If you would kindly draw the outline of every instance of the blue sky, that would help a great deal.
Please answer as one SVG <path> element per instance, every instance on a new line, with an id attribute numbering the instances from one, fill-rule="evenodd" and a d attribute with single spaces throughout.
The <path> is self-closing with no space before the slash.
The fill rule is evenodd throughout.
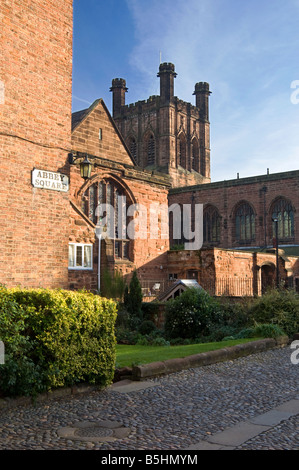
<path id="1" fill-rule="evenodd" d="M 151 95 L 159 94 L 159 80 L 157 76 L 161 54 L 162 62 L 174 62 L 177 74 L 175 81 L 175 95 L 195 105 L 194 84 L 200 81 L 209 82 L 212 93 L 210 101 L 211 143 L 211 176 L 213 181 L 235 178 L 238 172 L 241 177 L 253 176 L 267 173 L 267 167 L 271 173 L 299 169 L 299 40 L 299 0 L 101 0 L 74 0 L 73 112 L 85 108 L 98 98 L 102 98 L 111 112 L 112 96 L 109 90 L 113 78 L 125 78 L 127 85 L 126 104 L 146 99 Z"/>

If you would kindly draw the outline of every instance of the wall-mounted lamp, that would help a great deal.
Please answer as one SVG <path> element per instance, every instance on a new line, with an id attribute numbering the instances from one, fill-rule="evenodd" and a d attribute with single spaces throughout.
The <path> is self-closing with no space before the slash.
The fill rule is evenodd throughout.
<path id="1" fill-rule="evenodd" d="M 90 178 L 91 177 L 92 163 L 89 161 L 87 153 L 85 156 L 85 158 L 81 156 L 77 156 L 75 157 L 71 152 L 68 157 L 68 162 L 72 165 L 76 163 L 76 160 L 81 159 L 79 166 L 80 166 L 80 173 L 82 178 L 86 180 Z"/>

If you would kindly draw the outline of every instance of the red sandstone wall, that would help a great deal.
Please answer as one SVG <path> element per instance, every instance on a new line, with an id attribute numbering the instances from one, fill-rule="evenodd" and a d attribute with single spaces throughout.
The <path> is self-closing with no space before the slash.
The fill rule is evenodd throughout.
<path id="1" fill-rule="evenodd" d="M 128 196 L 130 203 L 143 205 L 147 212 L 147 222 L 143 229 L 143 236 L 131 241 L 130 248 L 130 260 L 114 259 L 112 245 L 110 241 L 102 241 L 101 250 L 101 272 L 106 268 L 119 271 L 129 280 L 133 270 L 137 268 L 140 280 L 153 279 L 164 279 L 167 259 L 167 251 L 169 247 L 169 239 L 161 239 L 161 217 L 158 218 L 158 236 L 152 239 L 150 232 L 150 206 L 154 203 L 168 207 L 168 180 L 151 174 L 134 167 L 132 161 L 128 167 L 126 148 L 120 148 L 121 143 L 118 132 L 110 118 L 106 107 L 100 102 L 90 113 L 87 119 L 83 119 L 82 123 L 77 125 L 73 133 L 72 144 L 73 151 L 86 152 L 88 148 L 89 154 L 100 157 L 92 161 L 97 164 L 93 169 L 91 180 L 85 183 L 79 174 L 79 170 L 75 166 L 71 166 L 71 197 L 72 205 L 70 242 L 85 243 L 94 243 L 94 263 L 92 273 L 83 270 L 77 271 L 69 270 L 69 282 L 72 287 L 92 289 L 96 288 L 98 280 L 98 244 L 94 236 L 95 226 L 81 213 L 81 204 L 82 196 L 88 185 L 105 178 L 115 180 L 121 185 Z M 94 142 L 98 133 L 99 128 L 103 129 L 101 149 Z M 107 154 L 105 149 L 110 149 Z M 135 217 L 139 217 L 136 212 Z M 126 163 L 125 167 L 122 163 Z"/>
<path id="2" fill-rule="evenodd" d="M 160 106 L 159 97 L 154 96 L 145 101 L 141 101 L 122 108 L 122 115 L 115 117 L 115 121 L 126 142 L 130 136 L 134 136 L 137 143 L 138 164 L 142 167 L 146 167 L 147 158 L 144 145 L 144 139 L 148 132 L 152 132 L 155 136 L 156 152 L 156 165 L 159 170 L 167 173 L 170 175 L 173 187 L 178 187 L 195 184 L 206 183 L 210 181 L 210 144 L 209 123 L 204 123 L 199 120 L 199 111 L 196 107 L 175 98 L 173 103 L 166 106 Z M 190 138 L 195 136 L 198 140 L 198 142 L 202 141 L 205 148 L 205 176 L 191 170 L 191 153 Z M 177 136 L 181 133 L 185 134 L 187 143 L 186 150 L 187 169 L 184 169 L 178 165 L 178 150 L 179 140 Z"/>
<path id="3" fill-rule="evenodd" d="M 31 171 L 35 168 L 66 173 L 65 165 L 70 144 L 71 121 L 72 49 L 72 1 L 44 0 L 3 0 L 0 4 L 1 33 L 0 38 L 0 80 L 5 89 L 4 95 L 0 101 L 0 151 L 1 155 L 0 216 L 1 238 L 0 281 L 7 285 L 62 287 L 67 287 L 68 214 L 69 210 L 68 195 L 63 193 L 33 188 L 31 184 Z"/>
<path id="4" fill-rule="evenodd" d="M 171 204 L 176 203 L 187 204 L 191 204 L 192 197 L 195 196 L 194 202 L 206 206 L 210 204 L 215 206 L 218 210 L 221 217 L 221 239 L 218 246 L 228 248 L 240 246 L 240 242 L 235 239 L 234 214 L 234 209 L 239 202 L 245 201 L 252 205 L 255 213 L 255 225 L 256 237 L 250 246 L 264 246 L 265 235 L 264 222 L 264 196 L 263 187 L 268 188 L 265 194 L 266 220 L 266 240 L 268 245 L 271 245 L 273 241 L 272 230 L 272 224 L 270 211 L 273 201 L 280 196 L 290 200 L 295 209 L 294 219 L 295 223 L 295 238 L 290 242 L 299 244 L 299 213 L 297 209 L 299 205 L 299 171 L 276 174 L 260 176 L 251 178 L 246 178 L 238 180 L 226 181 L 188 188 L 181 190 L 172 190 L 169 199 Z"/>
<path id="5" fill-rule="evenodd" d="M 90 110 L 90 111 L 80 124 L 73 129 L 72 137 L 73 147 L 76 151 L 85 153 L 104 158 L 108 160 L 131 165 L 134 163 L 133 162 L 123 143 L 122 139 L 112 124 L 110 116 L 102 100 L 98 100 Z"/>

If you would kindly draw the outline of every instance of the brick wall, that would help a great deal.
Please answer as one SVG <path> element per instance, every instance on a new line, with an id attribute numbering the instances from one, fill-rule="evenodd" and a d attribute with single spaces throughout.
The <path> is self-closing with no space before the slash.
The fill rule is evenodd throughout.
<path id="1" fill-rule="evenodd" d="M 67 287 L 67 260 L 68 220 L 69 208 L 68 195 L 64 193 L 33 188 L 31 181 L 31 171 L 35 168 L 57 172 L 67 173 L 65 165 L 70 144 L 71 121 L 72 27 L 72 1 L 44 0 L 27 0 L 13 1 L 3 0 L 0 5 L 1 34 L 0 39 L 0 80 L 4 89 L 0 103 L 0 152 L 1 156 L 0 215 L 1 239 L 0 282 L 9 285 L 59 287 Z"/>

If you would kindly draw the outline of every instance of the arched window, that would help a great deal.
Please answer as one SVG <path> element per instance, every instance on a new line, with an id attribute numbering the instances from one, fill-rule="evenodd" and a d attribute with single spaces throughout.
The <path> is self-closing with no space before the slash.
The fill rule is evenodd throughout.
<path id="1" fill-rule="evenodd" d="M 145 162 L 146 162 L 145 166 L 155 165 L 156 161 L 156 150 L 155 139 L 152 133 L 147 137 L 146 141 L 145 150 L 146 155 Z"/>
<path id="2" fill-rule="evenodd" d="M 203 221 L 203 239 L 204 243 L 216 243 L 220 242 L 220 221 L 221 221 L 219 213 L 216 207 L 210 206 L 204 210 Z"/>
<path id="3" fill-rule="evenodd" d="M 201 175 L 206 176 L 206 167 L 205 154 L 205 150 L 203 140 L 202 138 L 200 141 L 200 146 L 199 151 L 200 155 L 199 157 L 200 163 L 200 167 L 199 171 Z"/>
<path id="4" fill-rule="evenodd" d="M 186 163 L 187 165 L 186 156 L 186 140 L 183 134 L 181 134 L 178 140 L 178 164 L 182 167 L 186 169 Z"/>
<path id="5" fill-rule="evenodd" d="M 136 161 L 137 157 L 137 145 L 136 140 L 133 136 L 129 136 L 128 143 L 127 142 L 128 148 L 131 154 L 135 161 Z"/>
<path id="6" fill-rule="evenodd" d="M 292 204 L 284 198 L 281 198 L 276 201 L 272 207 L 271 214 L 273 225 L 272 224 L 272 229 L 273 237 L 276 237 L 275 230 L 275 223 L 273 222 L 273 218 L 278 220 L 278 238 L 281 239 L 294 238 L 294 210 Z"/>
<path id="7" fill-rule="evenodd" d="M 127 208 L 129 204 L 124 189 L 113 180 L 108 179 L 95 182 L 84 192 L 82 199 L 82 209 L 86 216 L 96 225 L 100 224 L 101 204 L 102 206 L 102 215 L 101 219 L 107 222 L 104 229 L 107 232 L 108 238 L 114 241 L 114 254 L 115 258 L 120 258 L 129 259 L 129 241 L 127 237 L 127 228 L 128 224 L 127 215 Z"/>
<path id="8" fill-rule="evenodd" d="M 244 242 L 252 242 L 255 238 L 255 215 L 253 210 L 251 206 L 247 203 L 241 203 L 237 208 L 235 214 L 235 237 L 237 241 Z"/>
<path id="9" fill-rule="evenodd" d="M 191 169 L 197 172 L 199 172 L 199 146 L 197 141 L 198 140 L 194 138 L 192 141 L 191 146 Z"/>

